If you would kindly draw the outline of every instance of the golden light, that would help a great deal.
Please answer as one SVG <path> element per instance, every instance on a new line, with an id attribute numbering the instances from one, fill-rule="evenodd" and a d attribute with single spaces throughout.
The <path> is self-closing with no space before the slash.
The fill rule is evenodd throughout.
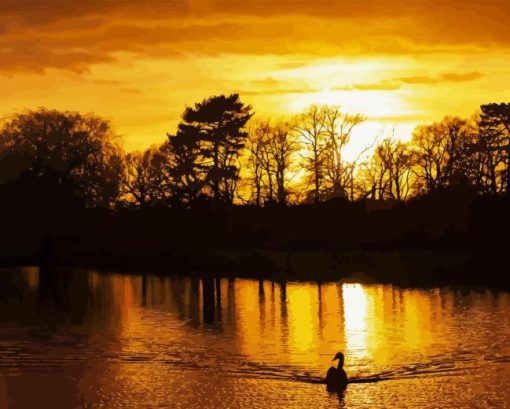
<path id="1" fill-rule="evenodd" d="M 504 100 L 508 94 L 508 51 L 499 25 L 484 24 L 485 31 L 471 24 L 474 16 L 498 20 L 503 15 L 495 6 L 487 16 L 480 16 L 479 9 L 484 6 L 474 3 L 456 10 L 457 20 L 436 18 L 437 7 L 413 5 L 405 9 L 399 4 L 399 13 L 390 13 L 390 8 L 366 7 L 364 2 L 352 2 L 347 7 L 336 2 L 318 2 L 311 13 L 306 2 L 294 2 L 292 12 L 282 2 L 256 3 L 232 8 L 221 2 L 190 1 L 182 9 L 167 2 L 147 2 L 136 7 L 119 7 L 115 2 L 109 7 L 92 5 L 69 14 L 58 12 L 63 7 L 47 5 L 47 15 L 32 7 L 19 7 L 20 21 L 39 23 L 9 25 L 0 45 L 0 51 L 10 53 L 17 59 L 3 58 L 0 67 L 0 118 L 24 109 L 42 106 L 86 112 L 93 111 L 112 120 L 116 129 L 124 137 L 126 149 L 142 149 L 163 141 L 167 132 L 174 132 L 184 107 L 214 94 L 239 92 L 243 101 L 253 104 L 257 116 L 273 118 L 297 113 L 310 104 L 337 104 L 349 112 L 364 114 L 380 128 L 400 124 L 406 127 L 396 135 L 407 138 L 412 124 L 438 120 L 446 114 L 469 115 L 483 102 Z M 24 44 L 32 44 L 39 53 L 27 53 Z M 448 28 L 445 36 L 439 28 Z M 429 17 L 437 26 L 429 24 Z"/>
<path id="2" fill-rule="evenodd" d="M 295 351 L 303 352 L 310 351 L 315 349 L 315 339 L 317 332 L 317 324 L 316 326 L 317 316 L 313 311 L 317 305 L 317 299 L 314 289 L 310 286 L 293 285 L 288 287 L 289 323 L 289 343 Z"/>
<path id="3" fill-rule="evenodd" d="M 357 283 L 353 284 L 342 284 L 342 291 L 344 314 L 344 325 L 346 349 L 346 354 L 354 356 L 358 359 L 363 358 L 367 355 L 367 350 L 368 316 L 368 307 L 367 296 L 362 285 Z"/>

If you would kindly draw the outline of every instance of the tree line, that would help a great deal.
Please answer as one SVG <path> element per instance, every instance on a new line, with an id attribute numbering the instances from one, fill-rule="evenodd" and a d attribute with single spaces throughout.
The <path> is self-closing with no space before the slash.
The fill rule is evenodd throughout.
<path id="1" fill-rule="evenodd" d="M 144 208 L 150 206 L 191 207 L 203 204 L 243 204 L 256 206 L 316 203 L 338 198 L 354 201 L 365 199 L 403 201 L 419 196 L 430 195 L 458 186 L 466 186 L 481 195 L 494 196 L 510 193 L 510 103 L 493 103 L 481 105 L 480 110 L 470 118 L 446 117 L 439 122 L 416 127 L 409 142 L 401 142 L 391 135 L 366 146 L 356 158 L 346 159 L 345 150 L 357 129 L 366 119 L 362 115 L 343 112 L 338 106 L 311 106 L 302 113 L 285 121 L 260 120 L 255 117 L 251 106 L 243 103 L 237 94 L 213 96 L 186 108 L 175 133 L 168 133 L 165 141 L 142 152 L 124 152 L 110 122 L 96 115 L 44 109 L 15 114 L 0 127 L 0 189 L 2 184 L 44 178 L 53 180 L 73 191 L 87 207 L 124 208 Z"/>

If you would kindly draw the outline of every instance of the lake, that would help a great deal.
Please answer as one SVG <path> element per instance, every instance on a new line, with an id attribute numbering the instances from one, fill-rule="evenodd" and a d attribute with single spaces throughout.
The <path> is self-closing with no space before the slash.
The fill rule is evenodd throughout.
<path id="1" fill-rule="evenodd" d="M 64 269 L 48 271 L 33 267 L 4 269 L 0 271 L 0 408 L 142 408 L 146 407 L 201 408 L 287 408 L 296 407 L 332 408 L 502 408 L 510 405 L 510 296 L 506 292 L 452 288 L 400 288 L 396 286 L 350 282 L 277 282 L 246 279 L 154 276 L 150 274 L 126 275 Z M 321 382 L 337 350 L 345 352 L 345 368 L 352 382 L 343 394 L 329 393 Z"/>

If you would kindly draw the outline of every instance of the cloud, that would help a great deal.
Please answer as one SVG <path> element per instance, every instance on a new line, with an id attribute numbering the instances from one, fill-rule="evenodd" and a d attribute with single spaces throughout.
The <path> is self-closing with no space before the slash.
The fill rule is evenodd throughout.
<path id="1" fill-rule="evenodd" d="M 254 85 L 257 86 L 262 86 L 277 87 L 285 84 L 286 82 L 278 80 L 272 77 L 265 77 L 267 78 L 256 80 L 249 81 Z"/>
<path id="2" fill-rule="evenodd" d="M 341 86 L 333 88 L 335 90 L 350 91 L 354 90 L 361 91 L 390 91 L 397 90 L 401 88 L 400 84 L 393 81 L 381 81 L 374 83 L 358 83 L 350 85 L 345 86 Z"/>
<path id="3" fill-rule="evenodd" d="M 314 93 L 320 90 L 309 88 L 302 88 L 304 89 L 296 88 L 291 88 L 289 89 L 273 89 L 251 90 L 246 90 L 234 91 L 241 95 L 251 96 L 258 95 L 274 95 L 295 94 L 299 94 Z"/>
<path id="4" fill-rule="evenodd" d="M 425 76 L 412 76 L 408 77 L 401 77 L 397 80 L 405 84 L 434 84 L 440 81 L 436 78 Z"/>
<path id="5" fill-rule="evenodd" d="M 292 60 L 285 61 L 278 64 L 278 68 L 284 70 L 290 70 L 304 67 L 310 64 L 310 62 L 311 61 L 302 59 L 296 60 L 292 59 Z"/>
<path id="6" fill-rule="evenodd" d="M 435 77 L 424 76 L 408 77 L 402 77 L 397 80 L 402 81 L 400 82 L 407 84 L 435 84 L 443 82 L 454 82 L 454 83 L 475 81 L 484 78 L 483 74 L 474 70 L 473 72 L 461 73 L 447 72 Z"/>
<path id="7" fill-rule="evenodd" d="M 429 114 L 425 112 L 409 112 L 409 113 L 390 115 L 373 115 L 370 119 L 388 123 L 399 124 L 409 122 L 420 122 L 425 121 L 429 119 Z"/>
<path id="8" fill-rule="evenodd" d="M 100 85 L 121 85 L 122 83 L 121 81 L 113 80 L 95 79 L 91 81 L 92 83 Z"/>
<path id="9" fill-rule="evenodd" d="M 435 84 L 448 82 L 457 83 L 475 81 L 484 78 L 483 74 L 474 70 L 473 72 L 459 73 L 446 72 L 438 76 L 412 76 L 396 78 L 373 83 L 359 83 L 332 88 L 335 90 L 346 91 L 350 91 L 354 90 L 359 91 L 391 91 L 400 89 L 403 84 L 408 85 L 412 85 Z"/>
<path id="10" fill-rule="evenodd" d="M 73 51 L 71 50 L 58 52 L 53 50 L 27 45 L 25 48 L 12 50 L 10 49 L 0 49 L 0 72 L 14 73 L 23 72 L 43 73 L 48 69 L 65 69 L 72 72 L 80 74 L 87 72 L 91 64 L 104 63 L 111 63 L 115 61 L 114 57 L 105 53 L 92 53 L 84 51 Z"/>
<path id="11" fill-rule="evenodd" d="M 260 95 L 273 95 L 296 94 L 314 93 L 319 91 L 318 89 L 310 87 L 305 81 L 294 81 L 282 80 L 271 77 L 267 77 L 260 79 L 256 79 L 246 82 L 247 87 L 246 89 L 238 91 L 233 91 L 243 95 L 249 96 Z M 232 87 L 232 83 L 228 81 L 224 83 L 226 88 Z"/>
<path id="12" fill-rule="evenodd" d="M 135 2 L 118 0 L 105 1 L 7 0 L 0 3 L 0 72 L 28 71 L 42 73 L 51 67 L 83 73 L 93 64 L 116 62 L 116 53 L 127 53 L 158 58 L 229 54 L 244 55 L 285 55 L 306 60 L 315 56 L 363 55 L 400 55 L 405 54 L 482 52 L 489 49 L 510 49 L 510 32 L 507 28 L 510 3 L 493 0 L 482 2 L 468 2 L 428 0 L 404 3 L 394 0 L 383 2 L 378 0 L 344 1 L 323 0 L 319 2 L 251 0 L 241 2 L 232 0 Z M 408 77 L 404 83 L 426 83 L 426 77 Z M 301 63 L 290 60 L 287 67 L 292 68 Z M 441 79 L 456 82 L 454 77 Z"/>
<path id="13" fill-rule="evenodd" d="M 473 81 L 481 79 L 485 76 L 479 72 L 474 71 L 476 72 L 460 73 L 462 74 L 456 73 L 445 73 L 441 75 L 442 80 L 450 82 L 462 82 Z"/>

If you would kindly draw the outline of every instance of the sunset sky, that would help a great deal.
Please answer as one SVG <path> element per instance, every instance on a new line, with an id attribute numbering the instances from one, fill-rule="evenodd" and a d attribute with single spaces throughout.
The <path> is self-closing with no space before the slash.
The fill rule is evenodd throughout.
<path id="1" fill-rule="evenodd" d="M 407 138 L 415 124 L 442 119 L 446 114 L 471 115 L 481 103 L 509 101 L 510 93 L 510 2 L 504 0 L 474 1 L 280 1 L 71 1 L 4 1 L 0 1 L 0 117 L 5 118 L 15 112 L 40 106 L 96 113 L 111 119 L 117 132 L 122 135 L 125 149 L 141 149 L 164 140 L 166 132 L 173 132 L 184 107 L 213 94 L 239 92 L 243 101 L 252 104 L 258 118 L 278 118 L 299 112 L 312 103 L 338 104 L 346 111 L 363 113 L 369 119 L 356 136 L 352 149 L 359 149 L 378 133 L 389 133 L 395 125 L 398 137 Z"/>

